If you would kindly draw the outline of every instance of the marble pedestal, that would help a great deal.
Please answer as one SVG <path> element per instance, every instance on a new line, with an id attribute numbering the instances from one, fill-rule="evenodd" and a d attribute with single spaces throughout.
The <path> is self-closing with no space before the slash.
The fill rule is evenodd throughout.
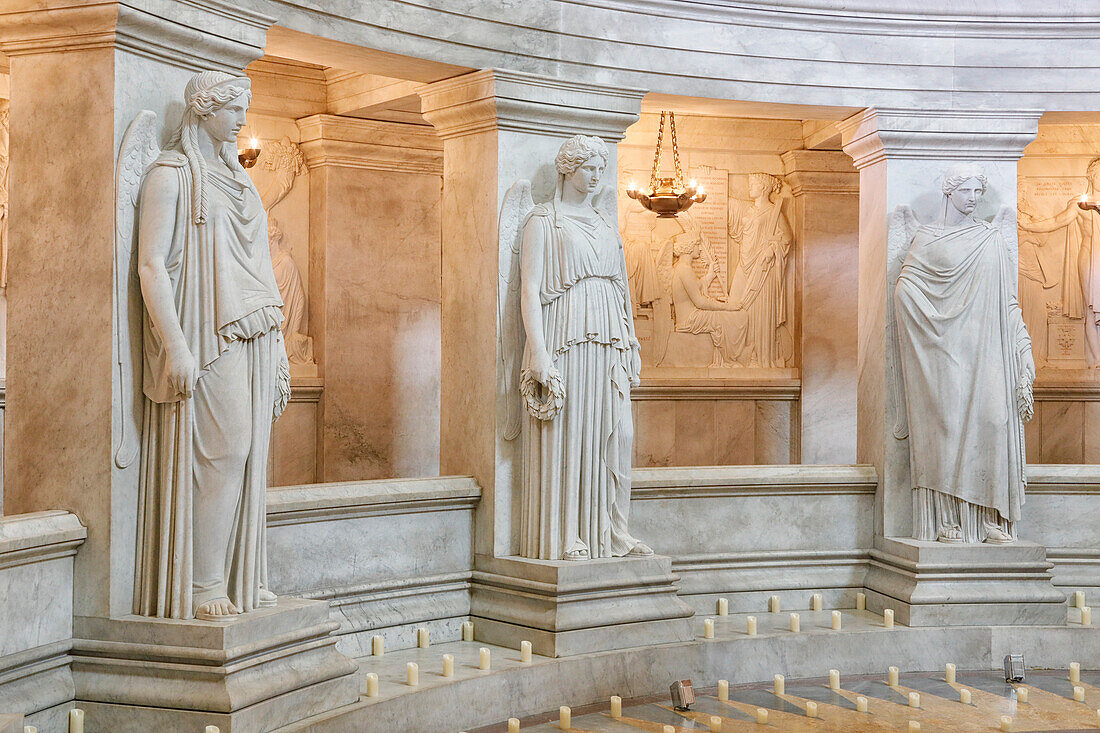
<path id="1" fill-rule="evenodd" d="M 471 614 L 474 618 L 476 640 L 518 649 L 522 640 L 530 641 L 536 654 L 555 657 L 690 640 L 694 637 L 691 624 L 692 608 L 677 597 L 678 577 L 672 574 L 670 557 L 600 559 L 574 562 L 534 560 L 511 556 L 495 557 L 477 555 L 472 583 Z"/>
<path id="2" fill-rule="evenodd" d="M 283 597 L 276 608 L 258 610 L 223 623 L 161 619 L 132 616 L 113 619 L 77 617 L 74 630 L 73 669 L 79 707 L 87 711 L 87 732 L 158 730 L 169 731 L 202 730 L 205 725 L 217 725 L 223 733 L 261 733 L 358 701 L 357 664 L 335 650 L 336 638 L 330 634 L 338 625 L 330 620 L 327 603 Z"/>
<path id="3" fill-rule="evenodd" d="M 877 538 L 866 580 L 868 610 L 881 613 L 884 608 L 892 608 L 899 623 L 915 627 L 997 625 L 1066 625 L 1066 598 L 1053 585 L 1045 547 L 1029 542 L 1019 542 L 1007 545 L 950 544 L 902 538 Z"/>

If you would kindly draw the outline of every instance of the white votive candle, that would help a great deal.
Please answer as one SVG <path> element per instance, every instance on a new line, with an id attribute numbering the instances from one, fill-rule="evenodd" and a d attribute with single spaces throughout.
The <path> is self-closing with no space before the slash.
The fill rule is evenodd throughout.
<path id="1" fill-rule="evenodd" d="M 856 698 L 856 706 L 857 712 L 864 713 L 868 713 L 868 698 L 860 696 Z"/>
<path id="2" fill-rule="evenodd" d="M 818 593 L 813 593 L 811 600 L 811 611 L 821 611 L 823 602 L 822 599 L 822 594 Z"/>
<path id="3" fill-rule="evenodd" d="M 1012 727 L 1012 718 L 1009 716 L 1002 716 L 1000 722 L 1000 730 L 1003 732 L 1011 731 Z"/>
<path id="4" fill-rule="evenodd" d="M 714 639 L 714 620 L 709 618 L 704 620 L 704 638 L 709 639 Z"/>
<path id="5" fill-rule="evenodd" d="M 967 705 L 971 704 L 971 692 L 967 689 L 960 689 L 960 703 Z"/>
<path id="6" fill-rule="evenodd" d="M 728 615 L 728 599 L 724 598 L 718 598 L 716 605 L 716 614 L 720 616 L 724 616 Z"/>
<path id="7" fill-rule="evenodd" d="M 919 693 L 915 692 L 910 692 L 908 695 L 908 703 L 910 707 L 916 708 L 920 708 L 920 697 Z"/>
<path id="8" fill-rule="evenodd" d="M 796 633 L 800 632 L 800 617 L 798 613 L 790 613 L 790 631 Z"/>
<path id="9" fill-rule="evenodd" d="M 23 729 L 23 733 L 38 733 L 37 727 L 29 725 L 25 725 Z"/>
<path id="10" fill-rule="evenodd" d="M 764 708 L 756 708 L 756 721 L 758 724 L 765 725 L 768 723 L 768 710 Z"/>
<path id="11" fill-rule="evenodd" d="M 472 621 L 465 621 L 462 625 L 462 641 L 474 641 L 474 625 Z"/>
<path id="12" fill-rule="evenodd" d="M 769 611 L 773 613 L 779 613 L 781 605 L 779 596 L 774 595 L 769 598 Z"/>
<path id="13" fill-rule="evenodd" d="M 379 693 L 379 679 L 377 674 L 372 672 L 366 675 L 366 697 L 377 697 Z"/>
<path id="14" fill-rule="evenodd" d="M 866 610 L 866 594 L 862 592 L 858 592 L 856 598 L 856 610 Z"/>
<path id="15" fill-rule="evenodd" d="M 729 701 L 729 682 L 726 680 L 718 680 L 718 697 L 719 701 Z"/>
<path id="16" fill-rule="evenodd" d="M 1091 607 L 1085 606 L 1081 608 L 1081 624 L 1084 626 L 1091 626 L 1092 622 Z"/>
<path id="17" fill-rule="evenodd" d="M 1074 594 L 1074 601 L 1073 605 L 1077 608 L 1082 608 L 1085 604 L 1085 593 L 1082 591 L 1076 591 Z"/>
<path id="18" fill-rule="evenodd" d="M 418 686 L 419 682 L 419 675 L 418 664 L 414 662 L 409 662 L 406 664 L 407 678 L 407 684 L 410 686 Z"/>
<path id="19" fill-rule="evenodd" d="M 805 711 L 806 716 L 812 718 L 817 717 L 817 703 L 812 701 L 807 701 Z"/>
<path id="20" fill-rule="evenodd" d="M 1080 663 L 1076 662 L 1071 662 L 1069 670 L 1069 679 L 1071 683 L 1078 683 L 1080 680 Z"/>
<path id="21" fill-rule="evenodd" d="M 1074 686 L 1073 691 L 1073 697 L 1075 701 L 1080 702 L 1084 702 L 1085 698 L 1085 688 L 1081 686 Z"/>
<path id="22" fill-rule="evenodd" d="M 209 725 L 205 726 L 204 733 L 220 733 L 219 726 Z M 33 729 L 33 733 L 37 733 L 37 729 Z M 23 733 L 27 733 L 26 729 Z"/>
<path id="23" fill-rule="evenodd" d="M 85 714 L 83 710 L 78 708 L 74 708 L 69 711 L 69 733 L 84 733 L 84 724 Z"/>
<path id="24" fill-rule="evenodd" d="M 521 642 L 521 646 L 520 650 L 521 654 L 521 662 L 525 664 L 530 664 L 532 661 L 532 642 L 525 640 Z"/>
<path id="25" fill-rule="evenodd" d="M 910 720 L 908 723 L 908 733 L 919 733 L 921 730 L 921 724 L 917 721 Z"/>
<path id="26" fill-rule="evenodd" d="M 443 677 L 454 677 L 454 656 L 451 654 L 443 654 Z"/>
<path id="27" fill-rule="evenodd" d="M 718 716 L 710 716 L 708 723 L 708 728 L 711 733 L 721 733 L 722 729 L 722 718 Z"/>
<path id="28" fill-rule="evenodd" d="M 945 681 L 949 684 L 954 684 L 956 681 L 956 665 L 952 663 L 947 663 L 945 666 Z"/>
<path id="29" fill-rule="evenodd" d="M 832 621 L 832 629 L 838 631 L 842 629 L 842 615 L 840 611 L 832 611 L 831 617 Z"/>
<path id="30" fill-rule="evenodd" d="M 757 619 L 753 616 L 747 616 L 747 635 L 752 636 L 757 634 Z"/>
<path id="31" fill-rule="evenodd" d="M 417 628 L 417 648 L 428 648 L 430 645 L 430 636 L 429 629 L 425 628 Z"/>
<path id="32" fill-rule="evenodd" d="M 622 717 L 622 698 L 619 696 L 610 696 L 610 717 L 617 719 Z"/>
<path id="33" fill-rule="evenodd" d="M 899 682 L 899 671 L 898 667 L 894 666 L 890 666 L 888 669 L 888 684 L 891 686 L 897 686 Z"/>
<path id="34" fill-rule="evenodd" d="M 829 672 L 829 685 L 830 689 L 835 690 L 840 690 L 840 671 L 832 668 Z"/>
<path id="35" fill-rule="evenodd" d="M 491 667 L 491 651 L 487 648 L 483 647 L 479 649 L 479 670 L 489 670 Z"/>
<path id="36" fill-rule="evenodd" d="M 520 723 L 519 719 L 515 718 L 508 718 L 508 733 L 520 733 Z"/>
<path id="37" fill-rule="evenodd" d="M 669 725 L 662 725 L 662 733 L 676 733 L 675 726 Z"/>
<path id="38" fill-rule="evenodd" d="M 1025 705 L 1028 701 L 1028 688 L 1021 687 L 1016 689 L 1017 697 L 1017 702 Z"/>
<path id="39" fill-rule="evenodd" d="M 571 730 L 571 709 L 567 706 L 559 706 L 559 728 L 562 730 Z"/>
<path id="40" fill-rule="evenodd" d="M 774 677 L 774 691 L 776 695 L 785 695 L 785 680 L 784 676 L 780 674 L 776 674 Z"/>
<path id="41" fill-rule="evenodd" d="M 891 609 L 885 609 L 883 613 L 883 619 L 885 628 L 894 628 L 894 611 Z"/>
<path id="42" fill-rule="evenodd" d="M 377 656 L 383 656 L 385 652 L 385 646 L 383 637 L 379 635 L 374 635 L 372 638 L 371 649 L 372 647 L 372 655 Z"/>

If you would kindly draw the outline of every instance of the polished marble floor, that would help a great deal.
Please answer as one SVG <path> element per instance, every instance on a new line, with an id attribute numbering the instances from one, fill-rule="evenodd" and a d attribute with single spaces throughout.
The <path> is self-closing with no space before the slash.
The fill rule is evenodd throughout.
<path id="1" fill-rule="evenodd" d="M 750 685 L 730 688 L 728 701 L 717 700 L 715 689 L 697 691 L 697 701 L 688 712 L 673 710 L 667 698 L 624 701 L 621 719 L 611 719 L 607 704 L 572 711 L 572 732 L 626 733 L 630 731 L 666 732 L 665 725 L 680 733 L 711 730 L 712 717 L 720 717 L 722 732 L 827 731 L 861 733 L 868 731 L 910 731 L 910 720 L 920 724 L 920 733 L 950 733 L 976 731 L 1001 731 L 1003 717 L 1012 718 L 1006 729 L 1017 733 L 1047 731 L 1095 731 L 1100 729 L 1100 672 L 1082 672 L 1079 683 L 1070 683 L 1068 670 L 1029 670 L 1023 683 L 1007 684 L 999 673 L 959 671 L 954 684 L 947 684 L 943 672 L 902 674 L 897 685 L 889 685 L 884 677 L 864 676 L 842 680 L 839 691 L 830 690 L 826 679 L 786 680 L 784 695 L 776 695 L 771 685 Z M 521 730 L 544 733 L 561 730 L 556 712 L 521 721 Z M 504 722 L 471 733 L 495 733 L 508 730 Z M 768 709 L 768 724 L 756 723 L 757 709 Z M 857 697 L 868 699 L 868 712 L 857 712 Z M 807 717 L 807 702 L 817 703 L 817 717 Z M 1074 686 L 1084 688 L 1084 701 L 1074 701 Z M 971 704 L 960 703 L 961 690 L 970 690 Z M 911 692 L 919 693 L 919 707 L 909 706 Z M 1018 701 L 1019 689 L 1026 689 L 1027 702 Z"/>

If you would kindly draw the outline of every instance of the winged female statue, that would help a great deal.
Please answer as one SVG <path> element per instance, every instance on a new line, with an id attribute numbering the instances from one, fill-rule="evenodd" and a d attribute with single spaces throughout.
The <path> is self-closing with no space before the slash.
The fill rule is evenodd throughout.
<path id="1" fill-rule="evenodd" d="M 278 602 L 266 586 L 265 493 L 271 427 L 290 397 L 289 368 L 281 331 L 282 313 L 267 243 L 267 221 L 259 194 L 237 159 L 236 141 L 251 98 L 249 79 L 209 70 L 195 75 L 185 87 L 183 117 L 166 150 L 159 150 L 157 116 L 143 110 L 127 129 L 120 151 L 116 179 L 116 295 L 123 413 L 136 386 L 128 374 L 125 339 L 131 295 L 141 294 L 142 419 L 132 422 L 116 450 L 116 464 L 128 465 L 140 444 L 140 479 L 134 612 L 140 615 L 217 621 Z"/>
<path id="2" fill-rule="evenodd" d="M 564 142 L 556 157 L 557 182 L 553 201 L 535 206 L 528 181 L 517 182 L 506 194 L 500 217 L 500 268 L 499 307 L 504 397 L 509 406 L 506 438 L 521 436 L 522 472 L 520 554 L 533 559 L 570 560 L 652 554 L 652 550 L 627 532 L 633 435 L 629 390 L 641 377 L 640 347 L 635 335 L 623 246 L 617 230 L 614 189 L 596 192 L 610 154 L 600 138 L 577 135 Z"/>

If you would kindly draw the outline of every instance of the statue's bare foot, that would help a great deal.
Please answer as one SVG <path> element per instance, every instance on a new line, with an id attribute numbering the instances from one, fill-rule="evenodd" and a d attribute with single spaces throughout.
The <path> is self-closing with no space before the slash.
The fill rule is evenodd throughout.
<path id="1" fill-rule="evenodd" d="M 590 556 L 589 551 L 585 544 L 577 539 L 562 555 L 562 560 L 575 561 L 587 560 Z"/>
<path id="2" fill-rule="evenodd" d="M 628 553 L 631 556 L 651 556 L 655 553 L 652 549 L 639 540 Z"/>
<path id="3" fill-rule="evenodd" d="M 943 543 L 964 543 L 961 528 L 956 526 L 942 528 L 937 537 L 937 541 Z"/>
<path id="4" fill-rule="evenodd" d="M 204 621 L 225 621 L 230 619 L 234 616 L 240 614 L 240 610 L 226 597 L 222 597 L 211 600 L 199 605 L 196 609 L 194 614 L 196 619 Z"/>
<path id="5" fill-rule="evenodd" d="M 261 586 L 258 592 L 258 596 L 257 607 L 264 608 L 268 608 L 277 606 L 277 598 L 276 594 Z"/>
<path id="6" fill-rule="evenodd" d="M 993 527 L 989 527 L 986 531 L 986 537 L 984 542 L 992 544 L 1009 544 L 1015 541 L 1013 537 L 1010 534 L 999 528 Z"/>

